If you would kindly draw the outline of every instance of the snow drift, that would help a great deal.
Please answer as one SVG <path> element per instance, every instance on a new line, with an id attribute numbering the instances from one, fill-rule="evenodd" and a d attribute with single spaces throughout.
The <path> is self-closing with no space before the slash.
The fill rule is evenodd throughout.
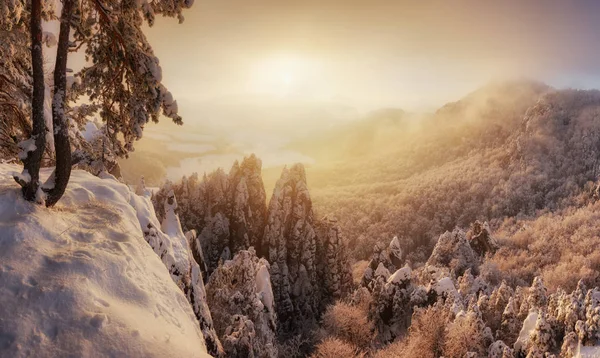
<path id="1" fill-rule="evenodd" d="M 2 164 L 0 168 L 0 356 L 12 357 L 33 356 L 38 357 L 61 356 L 196 357 L 207 356 L 205 342 L 197 320 L 187 299 L 171 278 L 167 269 L 145 240 L 140 225 L 141 216 L 155 214 L 148 199 L 136 195 L 125 185 L 108 176 L 102 179 L 81 171 L 74 171 L 65 195 L 55 208 L 50 209 L 24 201 L 18 187 L 9 173 L 20 170 L 17 166 Z M 45 177 L 51 173 L 43 169 L 41 175 Z"/>

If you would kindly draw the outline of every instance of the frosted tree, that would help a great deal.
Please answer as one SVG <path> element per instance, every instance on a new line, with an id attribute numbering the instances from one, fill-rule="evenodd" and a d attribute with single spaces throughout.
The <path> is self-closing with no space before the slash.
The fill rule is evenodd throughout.
<path id="1" fill-rule="evenodd" d="M 227 357 L 236 358 L 250 358 L 259 357 L 262 355 L 255 354 L 253 349 L 256 333 L 254 329 L 254 325 L 252 321 L 241 315 L 234 315 L 231 320 L 231 325 L 228 326 L 223 337 L 223 344 Z"/>
<path id="2" fill-rule="evenodd" d="M 92 104 L 97 105 L 100 116 L 107 125 L 107 134 L 117 155 L 124 155 L 133 148 L 133 141 L 141 138 L 144 125 L 150 120 L 157 122 L 160 112 L 179 124 L 183 123 L 177 113 L 177 104 L 168 90 L 162 84 L 162 72 L 158 59 L 153 53 L 152 48 L 143 32 L 143 25 L 153 26 L 156 14 L 167 17 L 177 17 L 182 23 L 184 10 L 192 5 L 192 0 L 131 1 L 103 1 L 83 2 L 77 10 L 77 19 L 74 36 L 77 46 L 85 46 L 85 54 L 90 64 L 82 69 L 79 75 L 82 84 L 76 95 L 85 94 L 90 97 Z"/>
<path id="3" fill-rule="evenodd" d="M 147 190 L 146 188 L 144 176 L 141 176 L 139 181 L 136 187 L 135 193 L 137 194 L 135 195 L 146 196 L 147 194 Z"/>
<path id="4" fill-rule="evenodd" d="M 542 281 L 541 277 L 537 276 L 533 279 L 532 285 L 529 290 L 529 294 L 527 300 L 527 305 L 529 309 L 535 308 L 538 309 L 546 308 L 548 301 L 547 290 Z"/>
<path id="5" fill-rule="evenodd" d="M 446 340 L 444 344 L 444 355 L 451 357 L 464 357 L 470 352 L 475 353 L 474 357 L 481 357 L 487 354 L 488 348 L 494 341 L 491 331 L 484 323 L 476 301 L 474 297 L 469 303 L 467 311 L 460 314 L 448 325 L 446 335 Z"/>
<path id="6" fill-rule="evenodd" d="M 459 277 L 457 281 L 458 285 L 458 289 L 461 294 L 466 297 L 470 295 L 478 295 L 482 292 L 487 292 L 489 286 L 485 280 L 480 276 L 475 277 L 472 275 L 471 268 L 470 268 L 465 271 L 463 275 Z"/>
<path id="7" fill-rule="evenodd" d="M 560 357 L 569 358 L 574 358 L 577 354 L 579 342 L 578 335 L 574 332 L 570 332 L 565 335 L 561 348 Z"/>
<path id="8" fill-rule="evenodd" d="M 585 321 L 578 321 L 576 324 L 575 329 L 582 343 L 587 346 L 592 346 L 597 344 L 600 338 L 600 291 L 596 288 L 588 291 L 585 298 Z"/>
<path id="9" fill-rule="evenodd" d="M 514 354 L 513 349 L 512 349 L 506 344 L 501 340 L 498 340 L 491 345 L 490 346 L 488 350 L 488 358 L 513 358 Z"/>
<path id="10" fill-rule="evenodd" d="M 73 114 L 69 105 L 69 101 L 76 101 L 80 95 L 87 95 L 91 110 L 87 114 L 98 113 L 106 125 L 106 133 L 112 152 L 119 156 L 123 156 L 133 149 L 133 141 L 141 138 L 144 125 L 150 120 L 157 122 L 161 112 L 181 125 L 182 119 L 177 113 L 177 104 L 168 90 L 163 86 L 161 69 L 142 30 L 144 24 L 153 25 L 155 15 L 176 17 L 183 22 L 182 11 L 192 5 L 192 0 L 181 1 L 177 0 L 143 1 L 97 0 L 91 1 L 63 0 L 60 18 L 60 28 L 57 46 L 52 99 L 52 129 L 56 162 L 56 168 L 46 183 L 39 185 L 39 169 L 45 138 L 46 126 L 43 115 L 44 98 L 41 17 L 41 0 L 33 0 L 31 7 L 31 56 L 33 72 L 33 86 L 32 107 L 33 129 L 31 139 L 22 143 L 24 168 L 23 172 L 13 176 L 23 188 L 24 197 L 28 200 L 44 201 L 47 206 L 52 206 L 62 197 L 68 183 L 73 162 L 70 135 L 71 119 L 84 119 Z M 81 84 L 70 89 L 67 80 L 67 58 L 70 50 L 76 51 L 84 47 L 87 64 L 77 76 Z M 43 196 L 39 191 L 40 186 L 43 190 Z"/>
<path id="11" fill-rule="evenodd" d="M 500 327 L 496 334 L 497 338 L 509 345 L 512 345 L 516 340 L 519 334 L 521 327 L 522 323 L 517 316 L 518 311 L 515 304 L 513 297 L 509 297 L 508 302 L 502 314 L 502 319 Z"/>
<path id="12" fill-rule="evenodd" d="M 36 76 L 36 94 L 44 92 L 43 73 L 41 68 L 42 62 L 41 53 L 44 43 L 48 46 L 55 45 L 53 36 L 47 32 L 43 32 L 38 24 L 41 19 L 50 20 L 54 17 L 53 2 L 15 0 L 0 2 L 0 157 L 7 159 L 17 158 L 26 160 L 27 155 L 35 156 L 43 153 L 44 148 L 39 141 L 41 152 L 27 152 L 28 143 L 34 143 L 38 139 L 42 140 L 41 136 L 32 137 L 33 124 L 32 117 L 32 94 L 34 82 L 32 74 Z M 43 111 L 43 104 L 36 103 L 36 109 L 35 116 L 40 116 Z M 35 75 L 33 69 L 32 55 L 36 56 Z M 46 137 L 45 129 L 38 125 L 35 129 L 41 133 L 42 128 Z M 31 29 L 35 29 L 36 36 L 32 35 Z M 35 186 L 37 182 L 33 181 L 28 185 Z M 31 15 L 34 8 L 36 10 L 34 16 Z M 34 49 L 33 43 L 40 45 Z M 40 35 L 39 41 L 36 34 Z M 30 139 L 33 141 L 23 142 Z"/>
<path id="13" fill-rule="evenodd" d="M 555 315 L 558 321 L 562 322 L 564 330 L 567 333 L 574 332 L 577 321 L 585 321 L 586 311 L 585 299 L 588 291 L 582 280 L 580 280 L 577 285 L 576 289 L 570 295 L 561 295 L 558 303 L 557 304 Z"/>
<path id="14" fill-rule="evenodd" d="M 489 298 L 486 310 L 482 310 L 486 324 L 495 332 L 499 329 L 503 320 L 503 313 L 510 300 L 514 293 L 513 289 L 503 280 L 500 285 L 494 289 Z"/>
<path id="15" fill-rule="evenodd" d="M 554 333 L 551 326 L 548 322 L 546 312 L 542 309 L 538 314 L 535 326 L 535 328 L 531 334 L 527 346 L 527 358 L 542 358 L 546 357 L 546 353 L 554 349 L 556 344 Z"/>

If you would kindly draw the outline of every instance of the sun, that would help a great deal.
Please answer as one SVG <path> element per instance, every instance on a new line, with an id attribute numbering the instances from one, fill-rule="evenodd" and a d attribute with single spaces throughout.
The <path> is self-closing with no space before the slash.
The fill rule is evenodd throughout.
<path id="1" fill-rule="evenodd" d="M 278 54 L 259 59 L 254 66 L 250 75 L 250 85 L 253 91 L 257 91 L 265 93 L 270 93 L 285 96 L 295 93 L 304 86 L 314 80 L 317 76 L 318 67 L 315 61 L 301 55 L 283 54 Z"/>
<path id="2" fill-rule="evenodd" d="M 286 86 L 290 86 L 293 84 L 294 80 L 294 76 L 292 72 L 290 71 L 285 71 L 280 75 L 282 83 Z"/>

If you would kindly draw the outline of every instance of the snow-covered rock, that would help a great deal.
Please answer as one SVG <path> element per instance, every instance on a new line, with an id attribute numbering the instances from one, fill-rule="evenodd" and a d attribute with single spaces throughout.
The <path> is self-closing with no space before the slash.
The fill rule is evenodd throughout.
<path id="1" fill-rule="evenodd" d="M 413 313 L 414 306 L 420 304 L 419 294 L 413 295 L 417 288 L 411 283 L 412 273 L 410 267 L 406 266 L 397 270 L 391 275 L 386 276 L 387 270 L 381 262 L 377 270 L 384 275 L 377 275 L 370 284 L 372 292 L 373 302 L 371 306 L 370 318 L 373 322 L 377 331 L 378 339 L 383 342 L 391 342 L 396 338 L 402 335 L 410 325 L 410 321 Z"/>
<path id="2" fill-rule="evenodd" d="M 379 270 L 382 274 L 380 267 L 385 268 L 388 272 L 388 277 L 390 272 L 394 272 L 402 266 L 402 250 L 398 238 L 394 237 L 386 248 L 383 244 L 376 244 L 373 250 L 373 254 L 368 266 L 363 275 L 361 285 L 365 287 L 370 287 L 373 279 L 377 277 L 376 271 Z"/>
<path id="3" fill-rule="evenodd" d="M 457 291 L 453 282 L 449 277 L 443 277 L 438 281 L 432 284 L 430 290 L 434 290 L 438 297 L 454 297 L 458 295 L 458 291 Z"/>
<path id="4" fill-rule="evenodd" d="M 270 264 L 271 279 L 279 322 L 284 330 L 291 330 L 301 327 L 304 321 L 314 321 L 318 315 L 319 305 L 318 295 L 320 283 L 317 277 L 315 256 L 316 252 L 317 239 L 310 195 L 307 187 L 305 171 L 302 165 L 298 164 L 285 169 L 277 182 L 269 204 L 267 224 L 265 230 L 262 247 Z"/>
<path id="5" fill-rule="evenodd" d="M 324 310 L 326 305 L 332 304 L 335 300 L 339 300 L 351 292 L 353 284 L 350 261 L 342 233 L 336 219 L 328 217 L 324 217 L 323 219 L 316 223 L 317 239 L 317 249 L 316 256 L 318 277 L 321 282 L 320 287 L 321 310 Z"/>
<path id="6" fill-rule="evenodd" d="M 253 154 L 243 159 L 240 165 L 236 160 L 230 171 L 228 177 L 230 186 L 229 197 L 231 201 L 229 218 L 230 224 L 230 248 L 232 255 L 240 250 L 244 250 L 253 247 L 261 254 L 262 250 L 259 246 L 263 235 L 266 221 L 267 210 L 266 203 L 266 195 L 261 173 L 262 161 Z"/>
<path id="7" fill-rule="evenodd" d="M 73 171 L 66 193 L 57 206 L 51 209 L 24 201 L 21 196 L 20 189 L 11 177 L 10 172 L 19 170 L 17 166 L 2 164 L 0 171 L 0 357 L 40 357 L 59 356 L 200 357 L 207 356 L 205 341 L 197 320 L 184 292 L 180 290 L 161 261 L 144 240 L 142 229 L 152 222 L 156 231 L 158 223 L 148 199 L 136 195 L 125 185 L 109 178 L 102 179 L 80 170 Z M 44 169 L 40 176 L 46 177 L 51 173 Z"/>
<path id="8" fill-rule="evenodd" d="M 531 335 L 535 329 L 538 318 L 538 312 L 535 310 L 531 310 L 524 321 L 516 342 L 515 341 L 514 347 L 516 352 L 521 350 L 525 350 L 528 344 Z"/>
<path id="9" fill-rule="evenodd" d="M 178 183 L 167 182 L 154 196 L 153 201 L 158 217 L 162 219 L 166 214 L 162 204 L 172 189 L 179 203 L 179 213 L 183 229 L 187 231 L 195 229 L 198 234 L 198 245 L 192 245 L 201 250 L 209 276 L 221 261 L 229 259 L 239 251 L 254 247 L 261 254 L 261 243 L 266 220 L 266 196 L 261 175 L 262 162 L 254 155 L 245 158 L 241 163 L 235 162 L 228 175 L 221 168 L 199 179 L 197 174 L 184 178 Z"/>
<path id="10" fill-rule="evenodd" d="M 193 258 L 187 238 L 182 231 L 178 216 L 175 212 L 177 208 L 177 201 L 172 191 L 170 191 L 164 203 L 165 216 L 161 225 L 162 231 L 156 229 L 155 216 L 150 205 L 151 214 L 140 218 L 140 222 L 144 228 L 144 237 L 160 258 L 171 274 L 172 279 L 185 294 L 198 320 L 204 336 L 208 353 L 214 356 L 220 356 L 224 353 L 220 342 L 214 329 L 211 314 L 207 304 L 206 295 L 201 270 L 198 264 Z"/>
<path id="11" fill-rule="evenodd" d="M 402 260 L 403 256 L 403 252 L 398 238 L 396 235 L 392 240 L 389 245 L 389 256 L 392 264 L 397 268 L 401 267 L 403 263 Z"/>
<path id="12" fill-rule="evenodd" d="M 389 277 L 387 282 L 388 284 L 397 283 L 401 283 L 403 282 L 410 281 L 412 273 L 412 271 L 409 266 L 406 266 L 400 269 L 399 269 L 393 274 Z"/>
<path id="13" fill-rule="evenodd" d="M 446 232 L 440 236 L 427 263 L 428 265 L 442 267 L 446 267 L 452 271 L 454 271 L 457 276 L 461 276 L 469 267 L 473 273 L 477 275 L 479 267 L 479 261 L 478 257 L 471 247 L 466 237 L 466 235 L 462 230 L 456 229 L 452 232 Z"/>
<path id="14" fill-rule="evenodd" d="M 476 220 L 471 226 L 470 230 L 467 233 L 467 239 L 470 245 L 475 252 L 481 256 L 484 256 L 487 252 L 493 253 L 498 249 L 498 245 L 491 235 L 491 231 L 488 223 L 486 222 L 482 223 Z"/>
<path id="15" fill-rule="evenodd" d="M 265 259 L 259 259 L 252 247 L 248 250 L 241 250 L 233 258 L 217 268 L 211 276 L 206 287 L 208 300 L 217 332 L 223 342 L 226 356 L 230 357 L 248 357 L 252 356 L 263 357 L 277 357 L 276 340 L 276 317 L 274 309 L 273 296 L 268 269 L 269 265 Z"/>

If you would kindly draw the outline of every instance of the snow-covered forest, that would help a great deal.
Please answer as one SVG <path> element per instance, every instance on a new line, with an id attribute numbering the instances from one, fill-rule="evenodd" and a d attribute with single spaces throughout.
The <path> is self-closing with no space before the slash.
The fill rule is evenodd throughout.
<path id="1" fill-rule="evenodd" d="M 161 204 L 172 192 L 178 199 L 182 227 L 197 232 L 193 253 L 203 264 L 209 293 L 215 271 L 239 261 L 239 252 L 268 261 L 273 291 L 278 354 L 321 357 L 350 356 L 407 357 L 411 356 L 482 357 L 594 356 L 598 338 L 595 317 L 599 265 L 595 259 L 596 234 L 598 130 L 594 115 L 600 107 L 600 96 L 597 91 L 557 90 L 539 83 L 522 81 L 490 85 L 444 107 L 418 124 L 411 123 L 410 136 L 419 140 L 384 144 L 388 154 L 378 158 L 378 152 L 363 154 L 332 168 L 293 166 L 283 171 L 268 201 L 260 174 L 260 160 L 253 155 L 235 163 L 228 173 L 222 169 L 200 176 L 196 174 L 176 182 L 168 182 L 152 195 L 158 218 L 166 216 Z M 339 173 L 326 185 L 318 184 L 311 191 L 310 172 L 323 176 L 327 170 Z M 378 119 L 377 123 L 401 134 L 402 121 Z M 343 154 L 347 133 L 336 143 Z M 398 112 L 379 114 L 397 116 Z"/>
<path id="2" fill-rule="evenodd" d="M 491 83 L 428 114 L 391 108 L 379 110 L 353 122 L 341 122 L 295 138 L 283 149 L 314 161 L 266 168 L 260 155 L 247 153 L 228 167 L 167 180 L 160 172 L 150 178 L 161 186 L 147 186 L 143 176 L 130 180 L 132 171 L 124 160 L 144 137 L 145 127 L 164 118 L 182 126 L 178 103 L 163 82 L 162 68 L 145 33 L 160 19 L 182 23 L 194 0 L 62 0 L 9 0 L 0 2 L 0 357 L 259 357 L 263 358 L 416 357 L 550 358 L 600 357 L 600 137 L 600 90 L 558 89 L 540 82 L 522 80 Z M 69 55 L 86 57 L 79 68 L 68 68 Z M 214 150 L 213 144 L 196 144 L 196 149 Z M 277 170 L 273 185 L 266 178 Z M 182 149 L 191 143 L 171 143 Z"/>

